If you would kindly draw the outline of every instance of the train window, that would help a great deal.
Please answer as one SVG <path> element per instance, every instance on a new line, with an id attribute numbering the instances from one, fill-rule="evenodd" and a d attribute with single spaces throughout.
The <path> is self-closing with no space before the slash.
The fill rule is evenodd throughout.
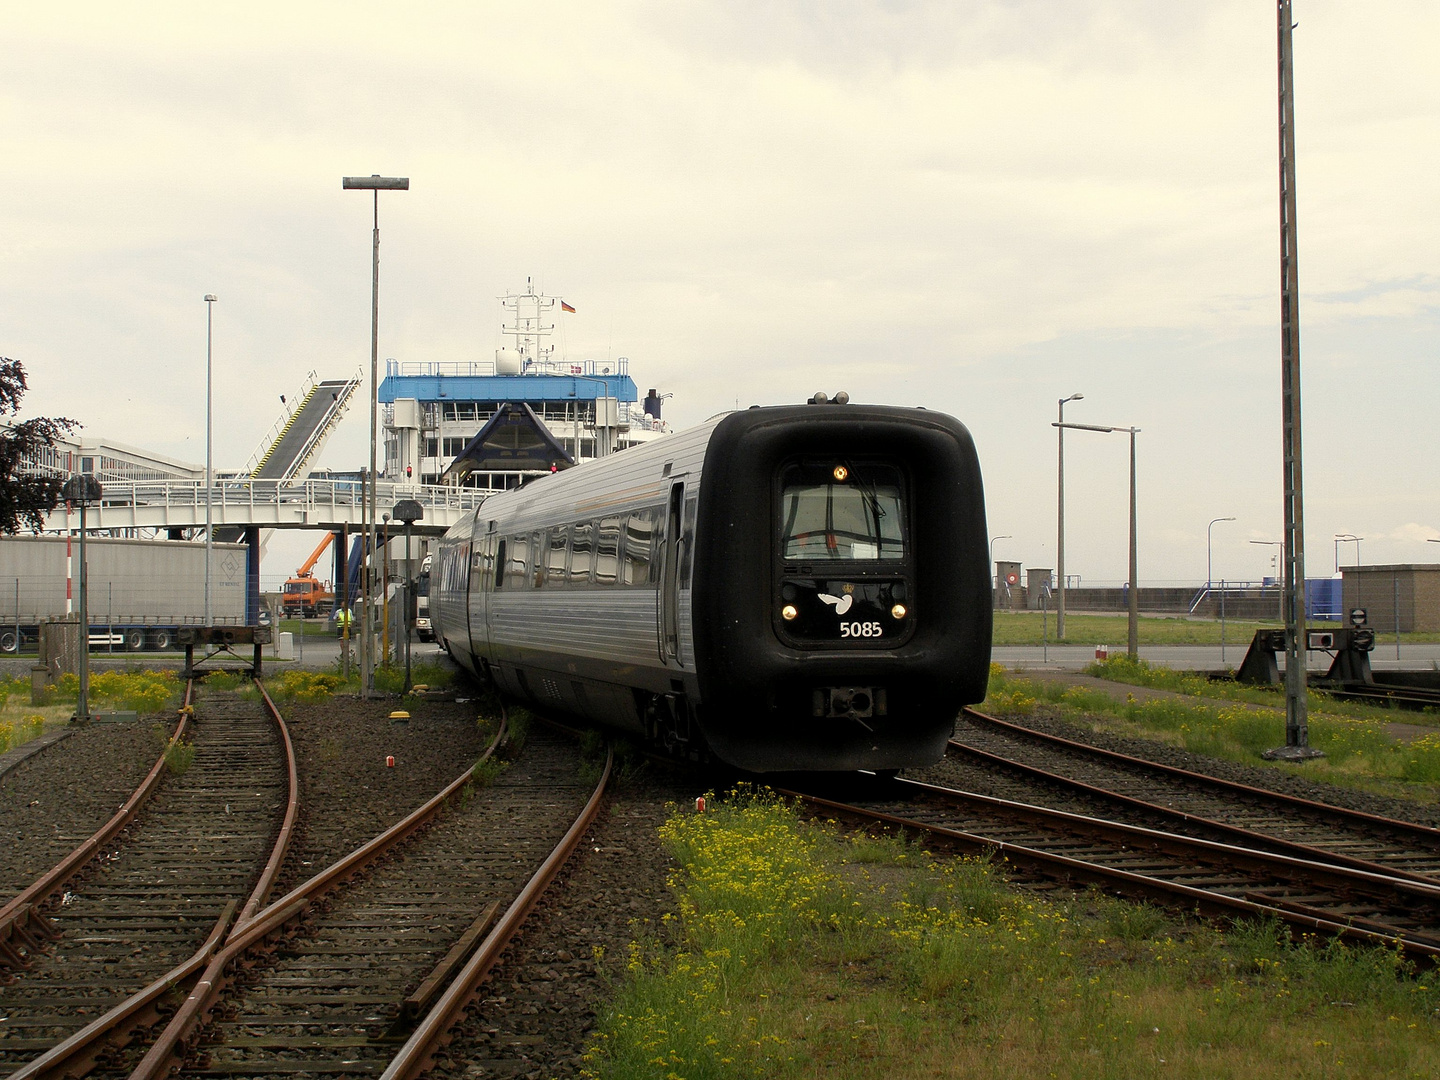
<path id="1" fill-rule="evenodd" d="M 644 585 L 650 580 L 651 557 L 654 533 L 654 513 L 648 509 L 631 512 L 625 523 L 623 543 L 623 585 Z"/>
<path id="2" fill-rule="evenodd" d="M 502 538 L 499 542 L 496 563 L 496 568 L 494 584 L 494 588 L 498 589 L 503 587 L 504 569 L 505 563 L 507 556 L 507 541 Z"/>
<path id="3" fill-rule="evenodd" d="M 507 552 L 503 564 L 507 587 L 516 588 L 523 587 L 526 579 L 528 558 L 528 545 L 525 537 L 508 537 Z"/>
<path id="4" fill-rule="evenodd" d="M 899 471 L 892 467 L 869 465 L 847 468 L 844 482 L 835 481 L 835 466 L 806 464 L 788 466 L 782 474 L 781 515 L 781 545 L 784 559 L 807 561 L 844 560 L 899 560 L 905 558 L 903 499 Z"/>
<path id="5" fill-rule="evenodd" d="M 546 584 L 552 587 L 563 586 L 566 580 L 567 556 L 569 541 L 569 526 L 557 526 L 549 530 L 548 556 L 546 568 Z"/>
<path id="6" fill-rule="evenodd" d="M 691 496 L 685 501 L 682 534 L 684 541 L 681 551 L 681 560 L 679 570 L 680 588 L 688 588 L 692 567 L 697 507 L 697 497 Z"/>
<path id="7" fill-rule="evenodd" d="M 547 549 L 547 537 L 545 531 L 535 531 L 530 534 L 529 551 L 533 556 L 529 564 L 531 585 L 536 588 L 542 587 L 545 580 L 544 553 Z"/>
<path id="8" fill-rule="evenodd" d="M 569 581 L 573 584 L 589 584 L 594 560 L 595 528 L 593 522 L 580 522 L 572 527 L 572 540 L 569 570 Z"/>
<path id="9" fill-rule="evenodd" d="M 622 521 L 618 516 L 600 520 L 598 527 L 595 564 L 595 580 L 597 584 L 608 585 L 614 584 L 618 581 L 619 558 L 619 549 Z"/>

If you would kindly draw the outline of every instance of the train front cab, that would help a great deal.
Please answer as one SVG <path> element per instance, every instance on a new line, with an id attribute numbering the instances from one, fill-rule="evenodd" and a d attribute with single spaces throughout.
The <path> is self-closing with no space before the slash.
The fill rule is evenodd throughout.
<path id="1" fill-rule="evenodd" d="M 940 413 L 868 406 L 814 405 L 734 413 L 718 425 L 707 452 L 697 521 L 693 606 L 701 727 L 713 752 L 749 771 L 895 769 L 932 763 L 942 756 L 959 707 L 984 699 L 990 654 L 991 611 L 981 479 L 973 442 L 961 423 Z"/>

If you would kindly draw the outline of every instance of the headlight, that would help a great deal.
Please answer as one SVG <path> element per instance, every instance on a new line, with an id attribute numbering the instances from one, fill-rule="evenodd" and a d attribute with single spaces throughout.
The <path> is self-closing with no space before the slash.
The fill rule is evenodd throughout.
<path id="1" fill-rule="evenodd" d="M 892 608 L 890 613 L 894 619 L 899 620 L 904 619 L 907 614 L 907 608 L 902 604 L 897 603 Z"/>
<path id="2" fill-rule="evenodd" d="M 798 615 L 798 610 L 794 605 L 788 604 L 782 607 L 781 613 L 783 618 L 788 621 L 794 620 Z"/>
<path id="3" fill-rule="evenodd" d="M 837 465 L 833 471 L 833 476 L 836 482 L 845 482 L 848 477 L 848 469 L 843 465 Z"/>

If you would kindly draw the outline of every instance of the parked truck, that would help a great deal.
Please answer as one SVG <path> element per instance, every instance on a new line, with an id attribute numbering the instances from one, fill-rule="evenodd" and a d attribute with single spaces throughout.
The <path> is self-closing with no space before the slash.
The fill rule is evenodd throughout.
<path id="1" fill-rule="evenodd" d="M 287 580 L 283 587 L 282 603 L 285 617 L 298 618 L 328 615 L 334 606 L 335 597 L 330 582 L 317 579 L 313 574 L 314 567 L 335 538 L 333 533 L 327 533 L 303 565 L 297 569 L 296 574 Z"/>
<path id="2" fill-rule="evenodd" d="M 89 639 L 91 647 L 130 651 L 171 648 L 178 626 L 205 623 L 205 544 L 185 541 L 87 538 Z M 0 536 L 0 653 L 36 646 L 41 622 L 79 612 L 80 547 L 78 539 L 66 536 Z M 211 622 L 215 625 L 245 625 L 246 619 L 247 548 L 241 544 L 214 543 L 211 558 Z"/>

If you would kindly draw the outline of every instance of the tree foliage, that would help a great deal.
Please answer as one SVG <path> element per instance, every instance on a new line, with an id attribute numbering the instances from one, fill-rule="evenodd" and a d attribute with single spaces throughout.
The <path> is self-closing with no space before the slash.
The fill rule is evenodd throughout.
<path id="1" fill-rule="evenodd" d="M 53 445 L 78 425 L 72 419 L 40 417 L 15 423 L 4 422 L 0 429 L 0 534 L 14 534 L 26 528 L 38 533 L 43 527 L 44 516 L 60 503 L 63 479 L 21 471 L 22 465 Z M 0 418 L 17 414 L 27 384 L 24 366 L 18 361 L 0 356 Z"/>

